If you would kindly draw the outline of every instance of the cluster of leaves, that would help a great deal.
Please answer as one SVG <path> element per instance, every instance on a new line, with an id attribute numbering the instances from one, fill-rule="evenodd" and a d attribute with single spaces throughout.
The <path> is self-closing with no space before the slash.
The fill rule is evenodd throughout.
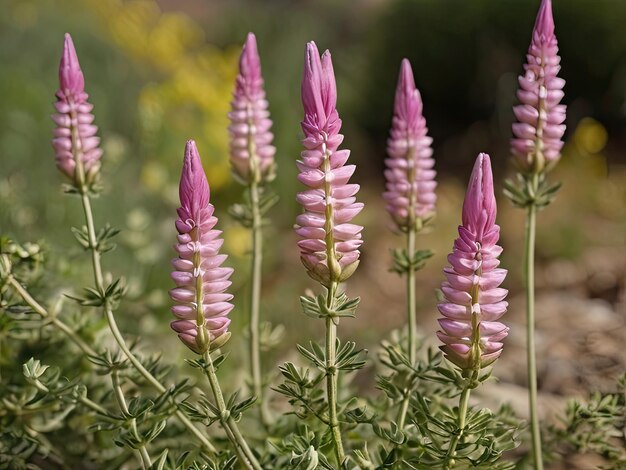
<path id="1" fill-rule="evenodd" d="M 66 466 L 83 465 L 86 459 L 98 466 L 117 467 L 137 458 L 137 450 L 145 445 L 154 457 L 153 469 L 236 469 L 237 457 L 221 432 L 212 433 L 211 440 L 220 451 L 208 454 L 189 440 L 179 438 L 187 433 L 172 416 L 177 404 L 192 420 L 208 427 L 228 416 L 254 430 L 259 425 L 243 417 L 245 412 L 256 405 L 255 397 L 241 397 L 238 391 L 225 397 L 226 412 L 221 411 L 210 397 L 197 390 L 187 379 L 179 379 L 163 393 L 155 393 L 125 357 L 99 347 L 102 322 L 80 313 L 98 306 L 116 307 L 124 292 L 121 281 L 113 281 L 102 291 L 87 288 L 83 296 L 63 296 L 54 291 L 44 318 L 11 289 L 10 278 L 25 286 L 32 282 L 38 292 L 44 254 L 39 245 L 20 245 L 3 238 L 0 244 L 0 358 L 4 363 L 24 358 L 21 370 L 3 367 L 4 375 L 0 385 L 0 466 L 12 468 L 38 468 L 51 463 Z M 338 415 L 349 456 L 343 468 L 390 469 L 466 468 L 503 469 L 515 468 L 515 462 L 502 456 L 517 446 L 521 422 L 506 405 L 495 412 L 470 406 L 462 427 L 459 423 L 459 397 L 466 388 L 475 388 L 490 378 L 489 371 L 478 377 L 469 377 L 447 363 L 440 352 L 421 346 L 418 360 L 410 363 L 406 338 L 396 332 L 380 346 L 377 388 L 383 393 L 369 400 L 359 399 L 350 379 L 366 365 L 365 351 L 357 349 L 355 342 L 336 340 L 334 366 L 329 366 L 325 348 L 315 342 L 297 348 L 305 366 L 287 362 L 278 368 L 284 381 L 274 388 L 292 408 L 275 419 L 260 436 L 248 439 L 263 468 L 310 469 L 335 469 L 325 384 L 328 373 L 340 373 Z M 605 456 L 609 469 L 621 468 L 626 458 L 623 448 L 626 378 L 622 379 L 617 393 L 593 396 L 587 403 L 571 402 L 560 426 L 551 426 L 547 432 L 552 459 L 569 452 L 594 453 Z M 327 294 L 301 296 L 304 314 L 338 323 L 342 317 L 353 317 L 360 301 L 339 292 L 329 304 Z M 98 354 L 82 355 L 53 324 L 63 311 L 62 319 L 75 334 L 88 339 Z M 143 366 L 160 382 L 172 382 L 171 368 L 158 356 L 140 359 Z M 411 261 L 401 253 L 394 257 L 399 269 L 417 269 L 430 256 L 425 251 Z M 115 230 L 107 227 L 96 236 L 97 250 L 110 251 Z M 212 356 L 212 366 L 217 370 L 227 357 L 218 349 Z M 75 230 L 76 238 L 83 247 L 92 248 L 83 231 Z M 203 358 L 188 363 L 202 373 L 208 366 Z M 125 411 L 120 407 L 118 393 L 128 398 Z M 404 405 L 407 411 L 401 421 L 398 414 Z M 275 335 L 271 327 L 266 333 L 269 338 Z M 138 356 L 136 343 L 130 349 Z M 452 442 L 456 442 L 454 454 L 450 449 Z M 46 357 L 46 365 L 36 358 Z"/>
<path id="2" fill-rule="evenodd" d="M 379 358 L 386 372 L 377 377 L 378 388 L 384 392 L 386 400 L 373 407 L 378 413 L 368 413 L 363 410 L 350 414 L 355 422 L 368 424 L 377 438 L 376 452 L 369 452 L 366 448 L 356 453 L 361 466 L 365 468 L 409 468 L 422 469 L 454 466 L 477 468 L 508 468 L 513 464 L 500 461 L 502 454 L 518 445 L 517 432 L 521 424 L 508 407 L 503 407 L 496 413 L 483 409 L 470 409 L 463 429 L 459 428 L 459 407 L 452 404 L 457 403 L 462 390 L 468 385 L 468 379 L 447 364 L 440 353 L 428 348 L 413 365 L 409 360 L 405 342 L 395 332 L 392 340 L 383 342 Z M 452 462 L 447 452 L 454 438 L 460 439 Z M 397 415 L 407 399 L 406 422 L 399 422 Z M 489 378 L 488 372 L 479 378 L 475 386 Z"/>
<path id="3" fill-rule="evenodd" d="M 249 192 L 245 191 L 242 198 L 244 202 L 240 203 L 234 204 L 229 208 L 229 215 L 244 227 L 248 228 L 252 228 L 253 224 L 253 210 Z M 268 213 L 270 209 L 276 205 L 279 199 L 278 195 L 265 186 L 260 186 L 258 190 L 260 194 L 259 201 L 259 211 L 262 218 Z M 234 173 L 233 172 L 233 177 L 238 180 L 243 184 L 247 184 Z M 267 220 L 263 220 L 264 224 L 268 223 Z"/>
<path id="4" fill-rule="evenodd" d="M 404 249 L 397 248 L 392 251 L 393 264 L 390 270 L 400 275 L 413 271 L 417 271 L 423 268 L 427 260 L 432 257 L 434 253 L 430 250 L 417 250 L 412 256 Z"/>
<path id="5" fill-rule="evenodd" d="M 541 173 L 537 175 L 524 175 L 519 173 L 515 182 L 507 179 L 504 183 L 504 194 L 516 207 L 523 208 L 534 206 L 539 210 L 543 209 L 549 205 L 554 199 L 561 186 L 560 182 L 552 184 L 548 181 L 545 173 Z"/>
<path id="6" fill-rule="evenodd" d="M 560 423 L 550 425 L 546 430 L 546 449 L 550 458 L 555 460 L 574 453 L 581 454 L 595 454 L 603 457 L 606 461 L 605 470 L 617 470 L 626 467 L 626 374 L 619 378 L 615 392 L 611 393 L 595 393 L 586 401 L 570 400 L 567 405 L 564 416 L 560 417 Z"/>
<path id="7" fill-rule="evenodd" d="M 96 468 L 116 468 L 136 459 L 137 449 L 145 445 L 154 457 L 153 468 L 226 468 L 225 464 L 236 459 L 231 451 L 209 456 L 202 453 L 192 441 L 177 438 L 185 432 L 180 424 L 171 417 L 175 410 L 174 403 L 183 401 L 196 393 L 187 378 L 178 379 L 163 393 L 155 394 L 135 368 L 123 356 L 100 347 L 103 324 L 93 307 L 105 305 L 114 309 L 125 292 L 120 281 L 113 281 L 102 291 L 87 287 L 83 297 L 65 295 L 47 288 L 49 282 L 41 268 L 45 253 L 39 245 L 31 244 L 20 245 L 3 237 L 0 241 L 0 364 L 2 368 L 0 393 L 0 468 L 39 468 L 51 465 L 83 469 L 87 461 Z M 143 358 L 138 354 L 138 344 L 131 344 L 131 350 L 145 368 L 160 382 L 171 382 L 171 367 L 158 356 Z M 117 232 L 106 226 L 96 237 L 96 249 L 103 252 L 112 249 L 111 239 Z M 53 299 L 37 305 L 48 305 L 37 310 L 15 291 L 19 285 L 30 295 Z M 67 331 L 89 343 L 96 354 L 88 354 L 68 340 Z M 74 230 L 78 242 L 85 248 L 92 247 L 84 231 Z M 42 357 L 46 358 L 47 365 L 39 362 Z M 120 399 L 125 400 L 125 409 L 120 404 Z M 66 302 L 69 297 L 77 302 Z"/>

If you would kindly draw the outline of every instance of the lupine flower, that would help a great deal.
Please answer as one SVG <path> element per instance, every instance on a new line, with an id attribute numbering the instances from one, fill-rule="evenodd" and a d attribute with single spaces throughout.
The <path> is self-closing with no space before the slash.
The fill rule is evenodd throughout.
<path id="1" fill-rule="evenodd" d="M 436 186 L 432 143 L 432 138 L 427 135 L 426 121 L 422 114 L 423 105 L 420 94 L 416 88 L 410 63 L 407 59 L 403 59 L 395 95 L 394 114 L 390 136 L 387 142 L 388 157 L 385 161 L 386 192 L 382 195 L 387 202 L 386 207 L 398 228 L 405 230 L 412 226 L 421 219 L 422 221 L 434 212 L 436 199 L 435 190 Z"/>
<path id="2" fill-rule="evenodd" d="M 563 144 L 562 138 L 565 130 L 566 105 L 559 104 L 564 95 L 563 88 L 566 82 L 557 76 L 560 70 L 557 39 L 554 33 L 554 23 L 552 13 L 551 0 L 543 0 L 537 16 L 527 57 L 527 62 L 524 66 L 525 74 L 519 77 L 520 88 L 517 93 L 520 105 L 514 107 L 514 113 L 518 121 L 512 125 L 514 137 L 511 142 L 512 152 L 521 170 L 527 173 L 536 173 L 548 170 L 558 162 Z"/>
<path id="3" fill-rule="evenodd" d="M 442 330 L 436 333 L 444 344 L 441 348 L 447 358 L 462 369 L 477 370 L 490 364 L 500 356 L 503 347 L 502 340 L 508 335 L 508 327 L 498 321 L 506 311 L 508 304 L 504 299 L 509 291 L 499 287 L 505 278 L 507 271 L 498 267 L 502 248 L 497 245 L 500 227 L 495 224 L 496 206 L 489 155 L 480 154 L 475 163 L 465 198 L 462 215 L 462 225 L 458 227 L 459 237 L 455 240 L 453 251 L 448 257 L 450 266 L 443 270 L 447 279 L 441 288 L 446 299 L 437 307 L 444 318 L 438 320 Z"/>
<path id="4" fill-rule="evenodd" d="M 221 231 L 214 229 L 218 219 L 214 216 L 214 206 L 209 202 L 210 190 L 194 140 L 189 140 L 186 145 L 184 160 L 179 189 L 181 206 L 177 211 L 179 216 L 175 223 L 178 233 L 178 242 L 175 248 L 179 256 L 171 262 L 175 269 L 171 275 L 177 287 L 169 291 L 176 304 L 171 310 L 178 319 L 170 324 L 185 345 L 201 355 L 208 349 L 211 343 L 219 338 L 225 341 L 230 320 L 227 316 L 234 306 L 229 302 L 233 296 L 225 292 L 231 284 L 230 277 L 234 269 L 221 266 L 227 257 L 218 253 L 223 241 L 220 237 Z"/>
<path id="5" fill-rule="evenodd" d="M 301 92 L 305 115 L 301 124 L 305 137 L 302 142 L 305 148 L 297 165 L 300 172 L 297 179 L 309 188 L 297 195 L 297 201 L 304 207 L 304 213 L 298 216 L 296 222 L 296 233 L 302 238 L 298 243 L 301 253 L 301 259 L 310 276 L 327 286 L 335 282 L 344 281 L 355 271 L 359 260 L 359 248 L 362 244 L 361 233 L 363 227 L 349 222 L 362 210 L 364 204 L 356 202 L 356 196 L 360 185 L 347 183 L 355 170 L 355 165 L 346 165 L 350 150 L 337 150 L 344 137 L 340 134 L 341 120 L 336 109 L 336 86 L 330 51 L 325 51 L 321 58 L 314 42 L 309 42 L 306 47 L 304 73 Z"/>
<path id="6" fill-rule="evenodd" d="M 273 135 L 271 131 L 272 123 L 263 86 L 264 82 L 262 77 L 260 60 L 257 49 L 256 39 L 253 33 L 249 33 L 240 56 L 239 69 L 229 115 L 231 122 L 229 127 L 231 164 L 232 168 L 236 175 L 246 183 L 253 181 L 267 181 L 273 178 L 274 157 L 276 150 L 272 145 Z"/>
<path id="7" fill-rule="evenodd" d="M 52 143 L 56 154 L 56 163 L 59 170 L 69 177 L 75 184 L 79 185 L 92 182 L 100 167 L 100 160 L 103 153 L 99 146 L 101 140 L 96 136 L 97 127 L 93 125 L 94 117 L 92 113 L 93 106 L 87 101 L 88 95 L 84 90 L 84 77 L 78 61 L 77 55 L 70 35 L 66 33 L 62 57 L 59 69 L 59 79 L 60 87 L 56 94 L 57 100 L 55 106 L 57 113 L 52 116 L 56 126 Z"/>

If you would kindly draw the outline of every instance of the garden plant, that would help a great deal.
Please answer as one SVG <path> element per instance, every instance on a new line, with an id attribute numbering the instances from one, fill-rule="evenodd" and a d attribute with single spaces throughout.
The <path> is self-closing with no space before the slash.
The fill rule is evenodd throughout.
<path id="1" fill-rule="evenodd" d="M 381 338 L 376 355 L 347 338 L 350 322 L 359 322 L 359 302 L 368 292 L 355 292 L 349 280 L 359 268 L 368 228 L 358 218 L 370 209 L 360 202 L 354 164 L 350 164 L 350 135 L 342 135 L 338 90 L 330 51 L 320 53 L 314 41 L 304 47 L 300 159 L 294 158 L 300 190 L 294 196 L 302 210 L 294 222 L 297 243 L 280 249 L 297 251 L 311 286 L 299 295 L 302 322 L 320 320 L 306 344 L 290 344 L 294 354 L 277 367 L 263 355 L 272 341 L 291 342 L 279 327 L 271 327 L 261 306 L 264 247 L 282 243 L 266 234 L 270 210 L 280 210 L 281 202 L 271 188 L 282 169 L 274 162 L 277 153 L 255 34 L 249 33 L 242 47 L 228 120 L 232 177 L 243 187 L 241 200 L 229 208 L 212 203 L 210 165 L 204 165 L 195 140 L 180 142 L 179 208 L 171 215 L 172 266 L 157 266 L 171 272 L 171 329 L 180 339 L 180 348 L 189 348 L 189 360 L 177 365 L 148 335 L 138 335 L 140 342 L 119 327 L 118 308 L 129 296 L 123 274 L 109 274 L 106 254 L 115 248 L 118 231 L 94 213 L 93 198 L 105 199 L 107 156 L 98 137 L 97 104 L 89 102 L 88 70 L 83 71 L 71 35 L 65 34 L 53 115 L 54 129 L 51 140 L 65 198 L 56 203 L 80 207 L 82 217 L 66 233 L 73 235 L 79 251 L 71 250 L 71 263 L 90 263 L 92 276 L 80 286 L 60 286 L 47 262 L 46 244 L 29 239 L 28 232 L 15 239 L 0 233 L 0 358 L 5 349 L 20 350 L 18 373 L 0 376 L 0 468 L 143 468 L 144 469 L 544 469 L 544 462 L 557 462 L 567 445 L 567 452 L 595 452 L 606 460 L 606 468 L 625 469 L 626 375 L 612 393 L 570 402 L 560 425 L 539 422 L 535 355 L 535 260 L 536 212 L 546 209 L 557 195 L 560 184 L 549 181 L 549 173 L 559 162 L 565 129 L 564 84 L 550 0 L 542 0 L 520 79 L 510 152 L 517 176 L 502 183 L 505 198 L 496 190 L 491 161 L 509 156 L 477 154 L 462 204 L 455 212 L 460 223 L 436 295 L 439 330 L 429 333 L 440 345 L 437 351 L 418 333 L 417 287 L 421 270 L 433 255 L 419 237 L 423 232 L 438 231 L 436 161 L 418 84 L 419 64 L 401 61 L 383 175 L 385 219 L 405 246 L 391 247 L 390 269 L 406 282 L 406 328 Z M 507 275 L 516 269 L 525 281 L 529 422 L 522 419 L 507 404 L 490 410 L 472 398 L 486 382 L 496 382 L 499 358 L 511 333 L 507 324 Z M 231 280 L 244 275 L 229 267 L 223 220 L 236 220 L 250 236 L 248 275 L 242 313 L 235 314 Z M 511 202 L 526 214 L 524 262 L 502 265 L 497 206 Z M 245 384 L 220 375 L 233 343 L 246 344 Z M 377 374 L 373 388 L 364 394 L 355 377 Z M 63 361 L 49 360 L 41 345 L 63 351 Z M 244 322 L 246 334 L 233 334 L 231 322 Z M 46 164 L 55 178 L 51 155 Z M 110 180 L 106 187 L 123 192 Z"/>

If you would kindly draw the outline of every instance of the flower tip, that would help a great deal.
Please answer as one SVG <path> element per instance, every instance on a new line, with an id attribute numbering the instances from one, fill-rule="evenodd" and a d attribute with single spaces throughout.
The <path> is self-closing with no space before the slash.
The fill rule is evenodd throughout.
<path id="1" fill-rule="evenodd" d="M 554 33 L 555 26 L 552 11 L 552 4 L 551 0 L 542 0 L 537 16 L 534 28 L 534 31 L 545 38 L 551 37 Z"/>
<path id="2" fill-rule="evenodd" d="M 406 58 L 404 58 L 401 63 L 400 75 L 398 85 L 398 90 L 401 90 L 407 93 L 413 93 L 416 88 L 412 69 L 410 61 Z"/>
<path id="3" fill-rule="evenodd" d="M 306 52 L 307 56 L 314 55 L 319 56 L 319 54 L 317 46 L 315 42 L 313 41 L 308 41 L 305 48 L 305 54 Z"/>
<path id="4" fill-rule="evenodd" d="M 324 119 L 321 97 L 322 66 L 318 50 L 315 42 L 311 41 L 306 44 L 305 53 L 304 70 L 301 87 L 301 93 L 305 114 L 316 114 L 320 118 Z"/>
<path id="5" fill-rule="evenodd" d="M 185 150 L 185 161 L 189 161 L 191 163 L 195 160 L 199 159 L 199 156 L 196 144 L 194 140 L 193 139 L 189 139 L 186 143 Z"/>
<path id="6" fill-rule="evenodd" d="M 253 32 L 249 32 L 243 47 L 240 62 L 240 66 L 241 72 L 244 76 L 256 72 L 260 75 L 260 59 L 258 53 L 256 38 Z"/>
<path id="7" fill-rule="evenodd" d="M 210 190 L 206 176 L 203 169 L 200 157 L 195 141 L 190 139 L 186 142 L 183 166 L 179 188 L 179 193 L 181 205 L 190 211 L 190 215 L 194 215 L 200 209 L 204 208 L 208 204 L 210 195 Z"/>
<path id="8" fill-rule="evenodd" d="M 74 93 L 79 93 L 84 91 L 84 79 L 73 42 L 71 35 L 69 33 L 65 33 L 63 51 L 59 69 L 59 80 L 61 91 L 68 91 Z"/>
<path id="9" fill-rule="evenodd" d="M 477 158 L 474 165 L 464 202 L 462 218 L 464 226 L 476 228 L 480 233 L 484 233 L 495 223 L 496 211 L 496 203 L 493 182 L 493 177 L 489 155 L 485 153 L 480 153 Z"/>

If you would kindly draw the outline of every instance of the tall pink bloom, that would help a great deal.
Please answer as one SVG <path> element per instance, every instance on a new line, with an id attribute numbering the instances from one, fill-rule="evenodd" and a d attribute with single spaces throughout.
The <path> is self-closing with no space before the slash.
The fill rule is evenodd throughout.
<path id="1" fill-rule="evenodd" d="M 301 253 L 301 259 L 310 276 L 327 286 L 346 279 L 355 271 L 359 260 L 359 248 L 362 244 L 361 233 L 363 227 L 349 222 L 362 210 L 363 204 L 355 201 L 360 185 L 347 183 L 355 170 L 355 165 L 346 165 L 350 150 L 337 150 L 344 137 L 340 134 L 341 120 L 336 109 L 336 86 L 330 51 L 325 51 L 321 58 L 314 42 L 309 42 L 306 47 L 304 73 L 301 90 L 305 116 L 301 124 L 305 137 L 302 142 L 305 148 L 297 165 L 300 172 L 297 179 L 309 188 L 297 195 L 297 201 L 304 207 L 304 213 L 298 216 L 296 222 L 296 233 L 302 238 L 298 243 Z"/>
<path id="2" fill-rule="evenodd" d="M 264 82 L 261 72 L 261 64 L 257 49 L 256 39 L 253 33 L 249 32 L 240 57 L 238 74 L 231 104 L 232 109 L 229 115 L 231 122 L 229 127 L 231 163 L 233 170 L 243 181 L 248 183 L 254 180 L 258 182 L 273 179 L 274 156 L 277 149 L 272 145 L 273 135 L 271 131 L 272 124 L 268 107 L 268 103 L 263 86 Z"/>
<path id="3" fill-rule="evenodd" d="M 69 177 L 77 185 L 91 182 L 99 170 L 102 151 L 99 146 L 101 140 L 96 136 L 97 127 L 93 125 L 94 117 L 92 113 L 93 106 L 87 101 L 88 95 L 84 90 L 84 77 L 80 67 L 74 46 L 70 35 L 66 33 L 62 57 L 59 69 L 59 79 L 60 87 L 56 94 L 57 100 L 55 106 L 57 113 L 51 116 L 56 125 L 52 142 L 56 155 L 56 163 L 59 170 Z"/>
<path id="4" fill-rule="evenodd" d="M 448 257 L 450 266 L 444 269 L 447 280 L 441 288 L 446 299 L 437 307 L 443 316 L 439 321 L 441 328 L 436 334 L 444 344 L 441 348 L 449 360 L 463 369 L 477 370 L 490 364 L 500 356 L 503 347 L 502 340 L 508 335 L 508 327 L 498 321 L 506 311 L 508 304 L 504 299 L 509 291 L 499 287 L 508 272 L 498 267 L 502 248 L 497 245 L 500 228 L 496 223 L 496 205 L 490 161 L 488 154 L 480 154 L 475 163 L 463 205 L 462 224 L 458 229 L 459 237 L 455 240 L 453 251 Z"/>
<path id="5" fill-rule="evenodd" d="M 416 87 L 409 59 L 403 59 L 395 96 L 394 114 L 389 138 L 387 142 L 388 157 L 385 161 L 386 192 L 382 195 L 387 202 L 386 207 L 398 228 L 405 230 L 434 213 L 436 198 L 435 191 L 436 186 L 432 143 L 432 138 L 427 135 L 426 121 L 422 114 L 423 106 L 420 94 Z"/>
<path id="6" fill-rule="evenodd" d="M 194 140 L 189 140 L 186 145 L 184 160 L 179 190 L 181 206 L 177 211 L 179 216 L 175 224 L 179 233 L 178 242 L 175 248 L 179 256 L 171 262 L 175 269 L 171 276 L 177 286 L 169 292 L 176 304 L 171 310 L 178 319 L 170 324 L 172 328 L 189 348 L 201 355 L 209 348 L 210 343 L 225 334 L 230 323 L 228 315 L 234 306 L 229 302 L 233 296 L 225 292 L 231 284 L 230 277 L 234 269 L 221 266 L 227 256 L 218 253 L 223 241 L 220 237 L 221 231 L 214 229 L 218 219 L 214 216 L 214 206 L 209 202 L 210 192 L 206 176 Z"/>
<path id="7" fill-rule="evenodd" d="M 524 66 L 525 74 L 519 77 L 520 88 L 517 93 L 520 105 L 514 107 L 514 113 L 518 121 L 512 125 L 514 137 L 511 142 L 512 152 L 521 170 L 532 173 L 548 170 L 558 162 L 563 144 L 562 138 L 565 131 L 566 105 L 559 104 L 563 97 L 565 81 L 557 76 L 560 70 L 557 40 L 554 31 L 551 0 L 542 0 L 533 31 L 532 39 L 527 56 L 527 62 Z"/>

